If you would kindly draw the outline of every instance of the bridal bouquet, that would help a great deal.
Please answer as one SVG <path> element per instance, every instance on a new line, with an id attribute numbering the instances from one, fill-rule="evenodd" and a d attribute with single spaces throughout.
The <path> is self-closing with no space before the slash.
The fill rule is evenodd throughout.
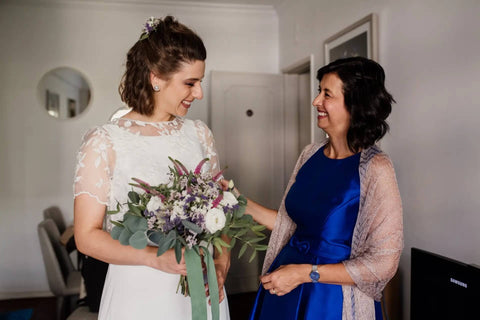
<path id="1" fill-rule="evenodd" d="M 251 216 L 244 214 L 247 202 L 246 198 L 241 195 L 235 196 L 233 192 L 233 182 L 230 181 L 228 190 L 224 191 L 218 182 L 221 172 L 213 177 L 201 170 L 208 158 L 202 160 L 193 171 L 189 171 L 180 161 L 169 158 L 173 165 L 170 170 L 168 183 L 153 186 L 137 178 L 131 178 L 135 183 L 129 184 L 143 191 L 139 192 L 133 190 L 128 193 L 127 210 L 123 217 L 123 221 L 111 221 L 115 225 L 110 235 L 124 245 L 130 245 L 138 249 L 144 249 L 148 244 L 158 246 L 157 256 L 174 247 L 177 263 L 181 260 L 183 247 L 188 277 L 180 276 L 179 286 L 185 296 L 190 295 L 192 303 L 192 319 L 206 319 L 207 313 L 205 298 L 205 279 L 208 282 L 213 320 L 219 319 L 219 295 L 214 262 L 208 248 L 214 246 L 221 253 L 223 248 L 232 249 L 238 241 L 243 243 L 239 253 L 240 258 L 250 246 L 252 250 L 250 261 L 255 258 L 257 251 L 267 250 L 267 246 L 259 243 L 267 237 L 261 232 L 266 228 L 254 222 Z M 121 205 L 117 203 L 117 210 L 106 212 L 110 214 L 119 213 Z M 223 241 L 222 235 L 231 239 L 230 243 Z M 206 268 L 206 276 L 203 271 L 202 259 Z"/>

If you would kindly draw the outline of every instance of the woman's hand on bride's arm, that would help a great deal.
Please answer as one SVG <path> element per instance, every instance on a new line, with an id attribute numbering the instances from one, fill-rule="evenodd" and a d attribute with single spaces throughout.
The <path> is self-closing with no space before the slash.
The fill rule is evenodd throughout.
<path id="1" fill-rule="evenodd" d="M 274 226 L 277 214 L 277 211 L 267 208 L 255 202 L 248 198 L 247 199 L 247 205 L 245 213 L 251 215 L 256 222 L 265 226 L 267 229 L 272 230 Z M 223 190 L 229 190 L 229 181 L 224 179 L 219 180 Z M 238 189 L 234 187 L 233 192 L 237 197 L 240 193 Z"/>
<path id="2" fill-rule="evenodd" d="M 167 273 L 187 275 L 187 270 L 183 254 L 184 250 L 182 250 L 182 258 L 179 264 L 177 262 L 174 250 L 172 249 L 167 250 L 166 252 L 159 256 L 156 255 L 158 248 L 154 247 L 147 247 L 146 250 L 151 252 L 151 256 L 147 266 L 149 266 Z"/>

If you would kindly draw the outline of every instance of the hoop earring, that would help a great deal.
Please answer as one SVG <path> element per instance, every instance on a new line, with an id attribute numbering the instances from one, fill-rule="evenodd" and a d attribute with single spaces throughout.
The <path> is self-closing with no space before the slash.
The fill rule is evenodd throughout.
<path id="1" fill-rule="evenodd" d="M 160 90 L 160 89 L 158 85 L 154 85 L 156 86 L 153 86 L 153 90 L 156 92 L 159 92 Z"/>

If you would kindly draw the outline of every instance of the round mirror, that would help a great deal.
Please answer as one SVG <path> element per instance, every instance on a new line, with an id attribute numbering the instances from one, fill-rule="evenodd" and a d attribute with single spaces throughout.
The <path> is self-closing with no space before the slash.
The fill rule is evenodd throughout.
<path id="1" fill-rule="evenodd" d="M 89 85 L 84 76 L 77 70 L 67 67 L 59 67 L 47 72 L 40 81 L 38 87 L 38 94 L 40 102 L 42 106 L 50 116 L 60 119 L 66 119 L 73 118 L 84 112 L 89 104 L 91 97 L 91 90 Z"/>

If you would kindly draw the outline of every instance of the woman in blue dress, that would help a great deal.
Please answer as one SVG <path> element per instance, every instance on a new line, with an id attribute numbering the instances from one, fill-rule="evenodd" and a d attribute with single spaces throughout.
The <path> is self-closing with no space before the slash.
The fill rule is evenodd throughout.
<path id="1" fill-rule="evenodd" d="M 380 300 L 383 288 L 396 272 L 403 244 L 403 230 L 401 201 L 393 167 L 390 158 L 375 145 L 389 129 L 386 119 L 390 113 L 393 99 L 384 86 L 385 75 L 383 69 L 377 62 L 364 58 L 357 57 L 337 60 L 318 70 L 319 93 L 312 103 L 318 112 L 318 126 L 329 135 L 326 143 L 308 145 L 300 155 L 281 204 L 279 211 L 270 210 L 250 200 L 246 211 L 258 222 L 273 230 L 270 240 L 260 285 L 250 319 L 336 319 L 382 319 Z"/>

